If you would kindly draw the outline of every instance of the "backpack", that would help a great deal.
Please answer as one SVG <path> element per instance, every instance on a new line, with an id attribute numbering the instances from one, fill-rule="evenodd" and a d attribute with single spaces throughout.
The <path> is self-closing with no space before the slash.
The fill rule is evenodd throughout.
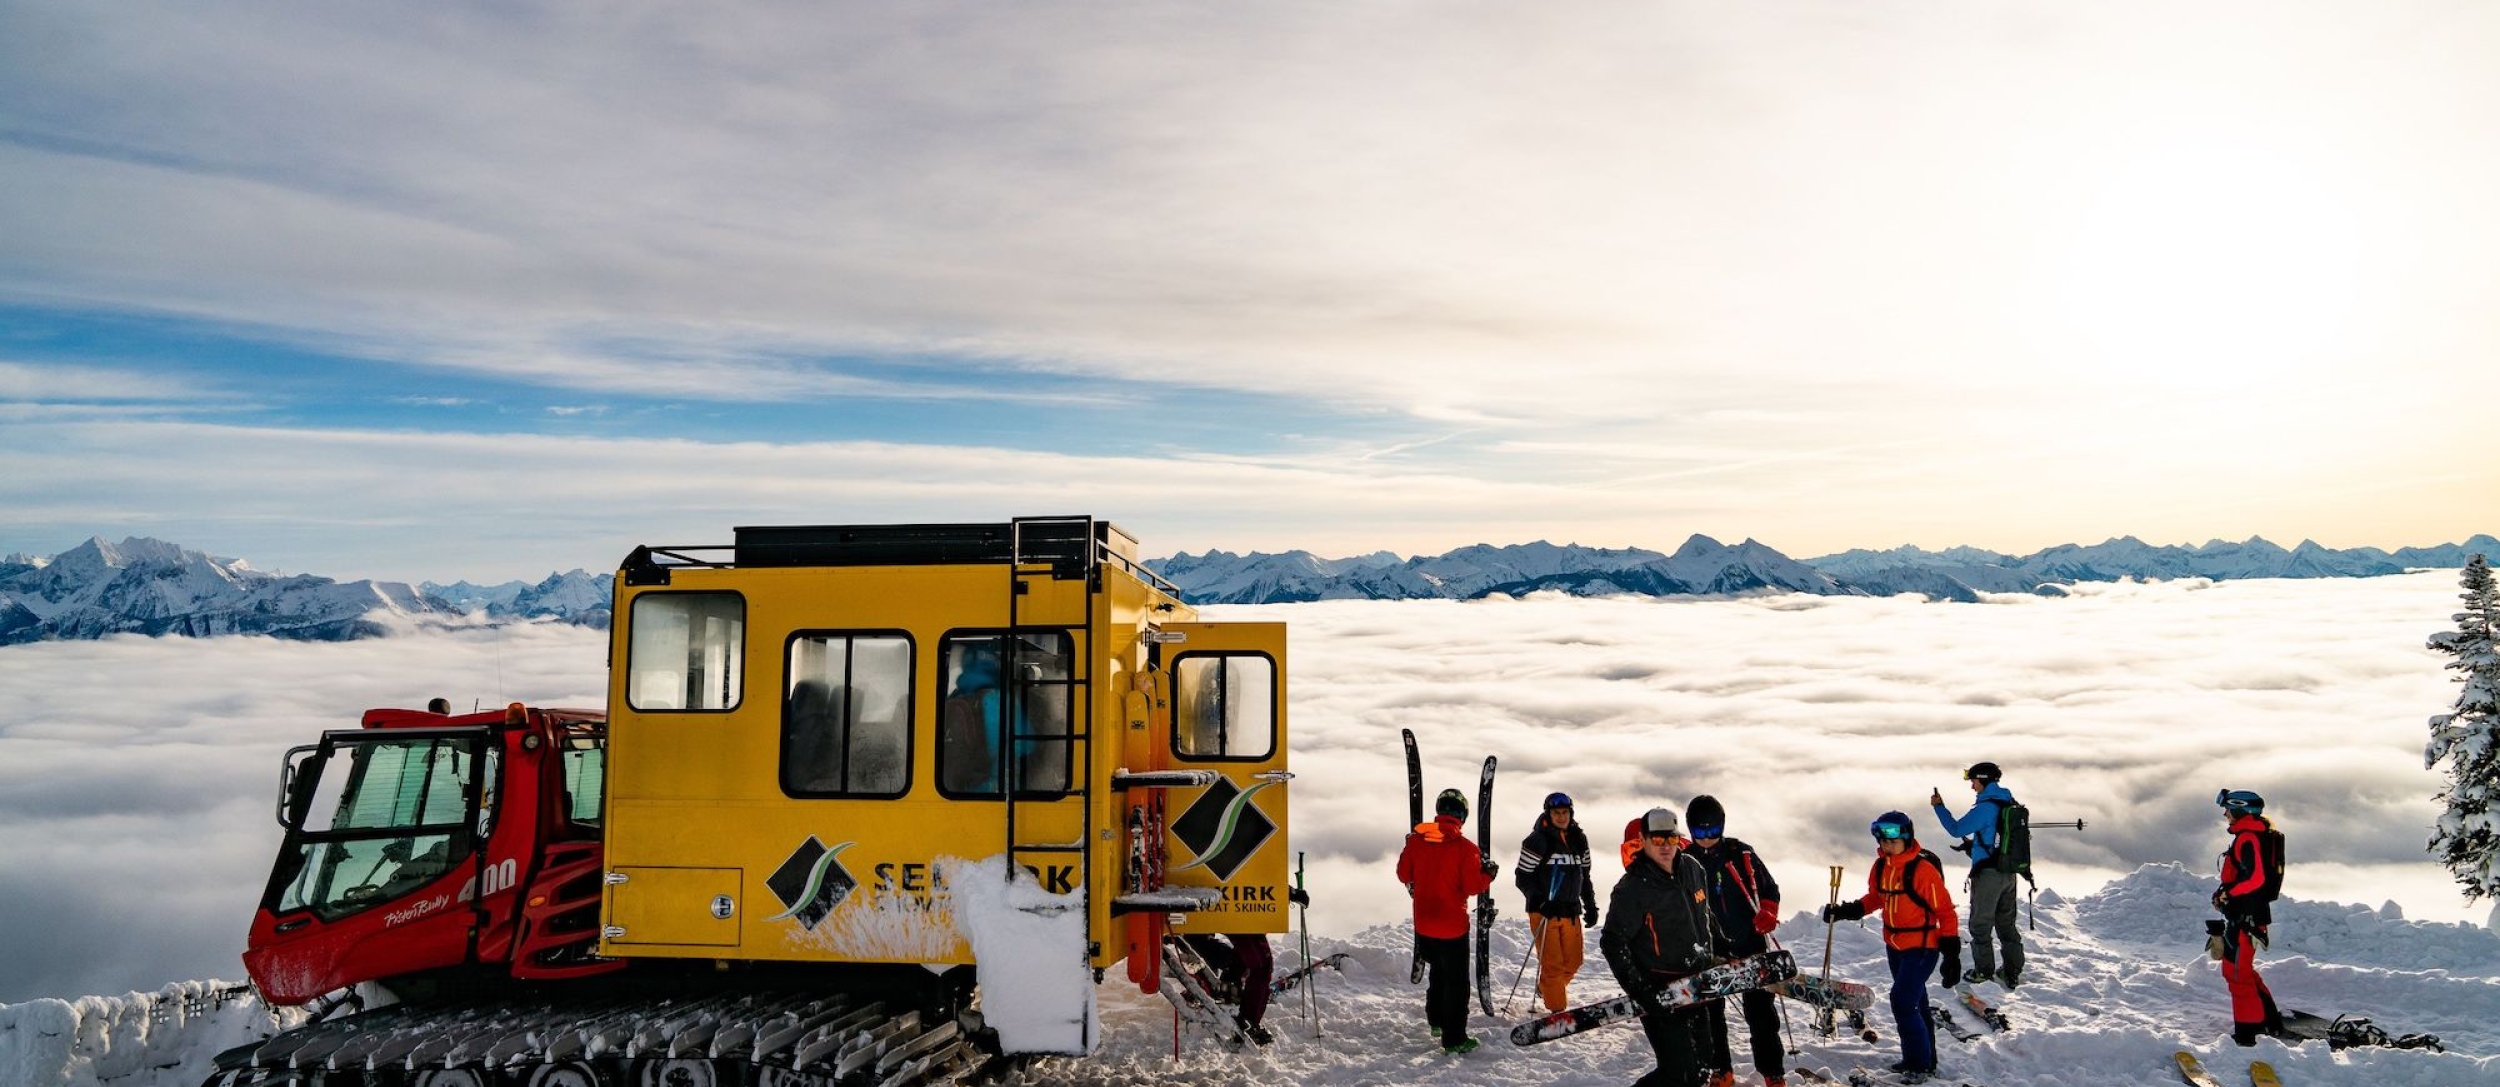
<path id="1" fill-rule="evenodd" d="M 2258 855 L 2263 884 L 2250 897 L 2259 902 L 2271 903 L 2280 897 L 2287 864 L 2285 838 L 2281 832 L 2273 828 L 2269 822 L 2268 826 L 2253 833 L 2258 843 Z"/>
<path id="2" fill-rule="evenodd" d="M 2027 806 L 2010 799 L 1999 804 L 1995 847 L 1987 863 L 1996 870 L 2019 876 L 2032 883 L 2032 858 Z"/>

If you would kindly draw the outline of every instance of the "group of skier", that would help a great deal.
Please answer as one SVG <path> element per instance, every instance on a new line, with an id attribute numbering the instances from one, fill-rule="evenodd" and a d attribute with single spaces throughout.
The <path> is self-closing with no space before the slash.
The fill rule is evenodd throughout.
<path id="1" fill-rule="evenodd" d="M 1626 824 L 1620 853 L 1624 871 L 1600 910 L 1590 843 L 1570 795 L 1550 793 L 1519 850 L 1514 876 L 1531 928 L 1538 998 L 1550 1013 L 1570 1008 L 1568 986 L 1583 964 L 1585 930 L 1598 927 L 1598 946 L 1613 976 L 1638 1003 L 1657 1066 L 1634 1087 L 1732 1087 L 1735 1079 L 1723 1000 L 1673 1005 L 1660 994 L 1669 984 L 1722 962 L 1760 954 L 1774 946 L 1781 887 L 1754 848 L 1727 834 L 1727 809 L 1712 795 L 1695 796 L 1683 809 L 1653 808 Z M 1941 859 L 1920 844 L 1910 815 L 1887 810 L 1868 826 L 1877 848 L 1863 895 L 1822 907 L 1825 923 L 1879 917 L 1890 975 L 1889 1000 L 1902 1058 L 1890 1068 L 1905 1083 L 1922 1083 L 1937 1071 L 1937 1050 L 1926 985 L 2019 987 L 2027 960 L 2017 921 L 2016 883 L 2029 875 L 2027 813 L 2003 784 L 2000 767 L 1984 760 L 1964 771 L 1975 801 L 1958 816 L 1931 790 L 1933 816 L 1969 857 L 1968 971 L 1963 970 L 1964 931 Z M 1419 960 L 1430 970 L 1426 1014 L 1445 1050 L 1461 1054 L 1479 1046 L 1468 1033 L 1468 898 L 1489 888 L 1498 870 L 1463 833 L 1468 801 L 1455 789 L 1437 799 L 1434 817 L 1409 834 L 1396 871 L 1412 897 Z M 2233 993 L 2234 1038 L 2242 1044 L 2283 1029 L 2281 1015 L 2255 968 L 2282 873 L 2281 838 L 2262 817 L 2263 801 L 2255 793 L 2227 790 L 2216 799 L 2229 821 L 2232 843 L 2222 858 L 2211 946 Z M 1753 1066 L 1766 1087 L 1786 1087 L 1787 1077 L 1780 1013 L 1772 992 L 1751 988 L 1734 998 L 1747 1028 Z"/>

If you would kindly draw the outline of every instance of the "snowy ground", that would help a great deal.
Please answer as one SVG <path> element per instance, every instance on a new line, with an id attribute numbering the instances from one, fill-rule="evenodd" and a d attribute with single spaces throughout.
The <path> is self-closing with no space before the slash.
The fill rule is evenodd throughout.
<path id="1" fill-rule="evenodd" d="M 2095 1087 L 2175 1083 L 2168 1054 L 2182 1047 L 2198 1053 L 2225 1084 L 2242 1083 L 2241 1060 L 2263 1057 L 2297 1087 L 2463 1087 L 2500 1082 L 2500 938 L 2477 926 L 2383 918 L 2365 907 L 2292 900 L 2279 906 L 2276 949 L 2260 962 L 2284 1005 L 2318 1014 L 2366 1014 L 2392 1032 L 2435 1032 L 2451 1051 L 2330 1050 L 2321 1042 L 2291 1048 L 2270 1039 L 2245 1052 L 2228 1043 L 2227 994 L 2201 947 L 2209 878 L 2174 867 L 2152 865 L 2072 902 L 2044 892 L 2039 901 L 2027 984 L 1999 1002 L 2017 1029 L 1966 1044 L 1939 1038 L 1944 1083 L 2004 1087 Z M 1648 1050 L 1637 1029 L 1605 1029 L 1527 1049 L 1507 1045 L 1503 1020 L 1476 1020 L 1485 1048 L 1464 1057 L 1444 1055 L 1421 1021 L 1421 990 L 1406 983 L 1408 935 L 1403 927 L 1381 926 L 1341 939 L 1317 937 L 1313 953 L 1348 952 L 1345 971 L 1319 974 L 1317 1030 L 1293 993 L 1270 1012 L 1273 1048 L 1234 1052 L 1192 1032 L 1174 1058 L 1171 1007 L 1116 978 L 1099 989 L 1105 1034 L 1098 1056 L 1086 1061 L 1052 1060 L 1017 1078 L 1024 1084 L 1176 1085 L 1297 1084 L 1306 1087 L 1419 1084 L 1588 1087 L 1629 1083 L 1649 1068 Z M 215 986 L 195 982 L 156 994 L 0 1006 L 0 1082 L 16 1087 L 196 1087 L 216 1051 L 272 1028 L 267 1012 L 245 997 L 186 1017 L 181 1008 Z M 1878 1005 L 1879 1044 L 1813 1037 L 1803 1006 L 1792 1006 L 1799 1064 L 1838 1072 L 1897 1059 L 1889 1018 Z M 1872 925 L 1847 924 L 1836 928 L 1834 975 L 1881 984 L 1881 948 Z M 1517 919 L 1504 919 L 1494 942 L 1497 1000 L 1521 962 L 1526 934 Z M 1810 969 L 1819 965 L 1823 926 L 1799 912 L 1777 933 Z M 1617 991 L 1593 955 L 1573 990 L 1576 999 Z M 1295 941 L 1278 939 L 1280 969 L 1298 961 Z M 1534 984 L 1522 985 L 1516 1018 L 1527 1018 Z"/>

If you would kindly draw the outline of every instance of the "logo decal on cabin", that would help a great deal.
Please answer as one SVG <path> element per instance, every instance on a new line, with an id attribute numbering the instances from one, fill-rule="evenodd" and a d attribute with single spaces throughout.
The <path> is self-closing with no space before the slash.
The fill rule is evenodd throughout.
<path id="1" fill-rule="evenodd" d="M 766 885 L 786 908 L 784 912 L 765 920 L 796 919 L 803 929 L 811 932 L 852 890 L 857 882 L 838 861 L 838 854 L 856 843 L 846 841 L 828 849 L 812 834 L 766 879 Z"/>
<path id="2" fill-rule="evenodd" d="M 1265 781 L 1243 792 L 1227 780 L 1219 777 L 1172 825 L 1173 836 L 1190 848 L 1196 859 L 1171 869 L 1175 872 L 1204 867 L 1220 881 L 1229 881 L 1233 874 L 1275 834 L 1275 824 L 1251 802 L 1254 795 L 1278 783 Z"/>

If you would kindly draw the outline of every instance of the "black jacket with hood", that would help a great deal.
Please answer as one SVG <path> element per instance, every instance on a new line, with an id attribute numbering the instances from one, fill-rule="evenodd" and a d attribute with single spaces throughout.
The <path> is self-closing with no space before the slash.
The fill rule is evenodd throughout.
<path id="1" fill-rule="evenodd" d="M 1564 919 L 1581 917 L 1594 908 L 1596 895 L 1594 888 L 1590 847 L 1584 830 L 1576 821 L 1566 829 L 1553 827 L 1550 815 L 1540 816 L 1532 832 L 1522 841 L 1514 875 L 1515 884 L 1525 897 L 1526 913 Z"/>
<path id="2" fill-rule="evenodd" d="M 1623 878 L 1613 888 L 1600 938 L 1600 948 L 1619 983 L 1636 995 L 1699 971 L 1728 956 L 1728 944 L 1712 917 L 1708 899 L 1707 878 L 1700 864 L 1687 852 L 1678 852 L 1673 873 L 1660 866 L 1645 853 L 1636 856 Z"/>

